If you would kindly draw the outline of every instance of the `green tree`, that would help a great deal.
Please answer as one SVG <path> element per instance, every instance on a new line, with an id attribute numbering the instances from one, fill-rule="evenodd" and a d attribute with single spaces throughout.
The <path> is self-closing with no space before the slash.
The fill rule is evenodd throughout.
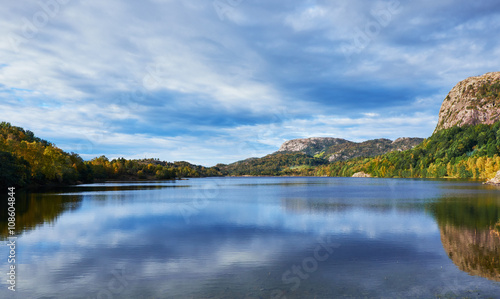
<path id="1" fill-rule="evenodd" d="M 28 162 L 22 158 L 15 157 L 15 156 L 7 152 L 0 151 L 0 185 L 2 188 L 9 187 L 23 187 L 29 183 L 29 179 L 31 174 L 30 166 Z"/>

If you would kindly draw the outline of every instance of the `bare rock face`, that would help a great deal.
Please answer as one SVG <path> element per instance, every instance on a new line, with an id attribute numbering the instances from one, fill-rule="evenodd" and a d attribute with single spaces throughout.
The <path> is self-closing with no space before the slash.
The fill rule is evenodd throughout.
<path id="1" fill-rule="evenodd" d="M 425 139 L 422 138 L 421 138 L 400 137 L 393 141 L 392 144 L 395 149 L 394 150 L 402 151 L 411 149 L 418 145 L 419 144 Z"/>
<path id="2" fill-rule="evenodd" d="M 314 137 L 312 138 L 296 139 L 287 141 L 282 144 L 278 152 L 302 152 L 306 154 L 313 155 L 319 152 L 323 151 L 330 146 L 335 145 L 346 143 L 352 143 L 344 139 L 335 138 L 327 137 Z"/>
<path id="3" fill-rule="evenodd" d="M 446 129 L 455 126 L 473 125 L 482 124 L 492 124 L 500 120 L 500 72 L 491 72 L 480 76 L 468 78 L 458 83 L 449 93 L 443 102 L 440 111 L 438 124 L 434 132 L 442 129 Z"/>

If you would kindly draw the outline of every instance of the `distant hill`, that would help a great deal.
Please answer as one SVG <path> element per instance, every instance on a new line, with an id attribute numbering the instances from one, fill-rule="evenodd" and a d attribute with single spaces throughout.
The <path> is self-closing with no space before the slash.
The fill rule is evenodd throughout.
<path id="1" fill-rule="evenodd" d="M 283 143 L 278 151 L 279 152 L 300 152 L 305 154 L 311 156 L 317 155 L 325 151 L 332 146 L 336 146 L 346 144 L 353 144 L 353 142 L 343 139 L 327 137 L 314 137 L 310 138 L 307 138 L 290 140 Z"/>
<path id="2" fill-rule="evenodd" d="M 420 144 L 425 139 L 421 138 L 414 138 L 402 137 L 404 138 L 399 138 L 393 141 L 388 139 L 376 139 L 358 143 L 344 144 L 330 147 L 325 153 L 325 157 L 328 157 L 329 162 L 343 161 L 354 158 L 361 157 L 371 157 L 381 155 L 395 151 L 402 151 L 411 149 Z"/>
<path id="3" fill-rule="evenodd" d="M 442 104 L 439 115 L 439 121 L 433 134 L 413 149 L 401 152 L 397 151 L 367 159 L 355 158 L 320 166 L 316 170 L 315 175 L 340 176 L 350 176 L 361 171 L 375 177 L 443 178 L 441 177 L 457 178 L 490 179 L 496 176 L 500 168 L 500 72 L 496 72 L 468 78 L 458 83 L 447 95 Z M 491 183 L 498 182 L 492 179 Z"/>
<path id="4" fill-rule="evenodd" d="M 410 149 L 421 143 L 425 139 L 421 138 L 399 138 L 394 141 L 387 139 L 378 139 L 370 140 L 358 143 L 343 139 L 323 137 L 314 137 L 316 138 L 296 139 L 285 142 L 278 151 L 283 153 L 298 152 L 311 156 L 328 160 L 329 162 L 342 161 L 359 157 L 371 157 L 395 151 L 401 151 Z"/>
<path id="5" fill-rule="evenodd" d="M 221 163 L 214 167 L 224 175 L 252 175 L 256 176 L 261 175 L 292 175 L 299 171 L 302 175 L 308 171 L 313 171 L 315 166 L 323 165 L 329 163 L 325 160 L 320 158 L 315 158 L 302 153 L 283 153 L 277 152 L 261 158 L 250 158 L 227 165 Z"/>
<path id="6" fill-rule="evenodd" d="M 375 177 L 435 178 L 445 177 L 458 178 L 491 179 L 500 168 L 500 121 L 492 125 L 478 124 L 480 125 L 457 126 L 447 129 L 440 130 L 411 150 L 403 151 L 396 151 L 371 158 L 358 158 L 341 161 L 318 167 L 315 175 L 340 176 L 351 176 L 358 172 L 363 172 Z"/>
<path id="7" fill-rule="evenodd" d="M 227 165 L 221 164 L 208 168 L 184 162 L 166 162 L 155 159 L 127 160 L 122 158 L 110 160 L 103 156 L 85 162 L 77 153 L 67 153 L 48 142 L 34 136 L 33 132 L 28 131 L 5 122 L 0 123 L 0 186 L 15 186 L 61 184 L 69 184 L 99 180 L 173 179 L 183 177 L 195 177 L 229 175 L 303 175 L 326 176 L 351 176 L 358 173 L 378 177 L 439 178 L 445 177 L 458 178 L 492 179 L 500 169 L 500 71 L 466 79 L 457 84 L 450 92 L 442 104 L 439 116 L 439 122 L 433 135 L 425 140 L 421 138 L 375 139 L 362 142 L 354 142 L 344 139 L 328 137 L 317 137 L 291 140 L 283 143 L 278 151 L 261 158 L 251 158 Z"/>
<path id="8" fill-rule="evenodd" d="M 260 158 L 242 161 L 227 165 L 219 165 L 222 173 L 231 175 L 256 174 L 283 175 L 350 176 L 359 173 L 377 177 L 440 178 L 444 177 L 457 178 L 490 179 L 496 175 L 500 168 L 500 71 L 476 77 L 471 77 L 460 82 L 452 89 L 444 100 L 439 115 L 439 122 L 432 136 L 426 139 L 418 138 L 400 138 L 393 141 L 386 139 L 376 139 L 358 143 L 343 139 L 326 137 L 316 137 L 286 141 L 276 153 Z"/>
<path id="9" fill-rule="evenodd" d="M 312 137 L 314 138 L 296 139 L 284 142 L 278 151 L 261 158 L 252 158 L 236 162 L 228 165 L 220 164 L 216 166 L 224 175 L 293 175 L 297 174 L 304 175 L 314 175 L 314 170 L 316 166 L 324 165 L 333 162 L 346 160 L 361 157 L 371 157 L 395 151 L 401 151 L 413 148 L 422 142 L 423 138 L 399 138 L 394 141 L 387 139 L 379 139 L 371 140 L 359 143 L 337 138 L 323 137 Z"/>
<path id="10" fill-rule="evenodd" d="M 454 126 L 459 126 L 485 124 L 490 125 L 500 120 L 500 72 L 491 72 L 480 76 L 474 77 L 470 77 L 458 83 L 448 94 L 442 104 L 439 114 L 439 120 L 435 132 L 439 130 L 450 128 Z"/>

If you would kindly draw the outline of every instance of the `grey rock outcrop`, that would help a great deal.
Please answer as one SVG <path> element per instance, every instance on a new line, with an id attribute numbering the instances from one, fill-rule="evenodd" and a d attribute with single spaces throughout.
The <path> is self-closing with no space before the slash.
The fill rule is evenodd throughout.
<path id="1" fill-rule="evenodd" d="M 500 97 L 499 93 L 500 87 L 500 72 L 491 72 L 480 76 L 474 77 L 470 77 L 458 83 L 449 93 L 443 102 L 440 110 L 438 124 L 435 131 L 450 128 L 454 126 L 458 126 L 484 124 L 492 124 L 500 120 Z"/>
<path id="2" fill-rule="evenodd" d="M 312 155 L 319 153 L 325 150 L 330 146 L 348 143 L 353 143 L 345 139 L 326 137 L 313 137 L 311 138 L 307 138 L 290 140 L 283 143 L 278 151 L 279 152 L 301 152 L 305 154 Z"/>

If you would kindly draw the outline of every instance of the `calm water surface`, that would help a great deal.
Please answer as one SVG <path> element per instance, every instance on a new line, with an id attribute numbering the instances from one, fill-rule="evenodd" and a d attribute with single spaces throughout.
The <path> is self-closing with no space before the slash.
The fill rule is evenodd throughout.
<path id="1" fill-rule="evenodd" d="M 55 191 L 31 194 L 17 194 L 17 260 L 18 272 L 16 293 L 7 290 L 8 247 L 0 246 L 0 298 L 335 298 L 339 297 L 370 298 L 500 298 L 500 189 L 472 182 L 390 179 L 339 178 L 204 178 L 177 181 L 131 182 L 84 185 Z M 6 201 L 2 200 L 0 227 L 2 244 L 7 244 Z"/>

